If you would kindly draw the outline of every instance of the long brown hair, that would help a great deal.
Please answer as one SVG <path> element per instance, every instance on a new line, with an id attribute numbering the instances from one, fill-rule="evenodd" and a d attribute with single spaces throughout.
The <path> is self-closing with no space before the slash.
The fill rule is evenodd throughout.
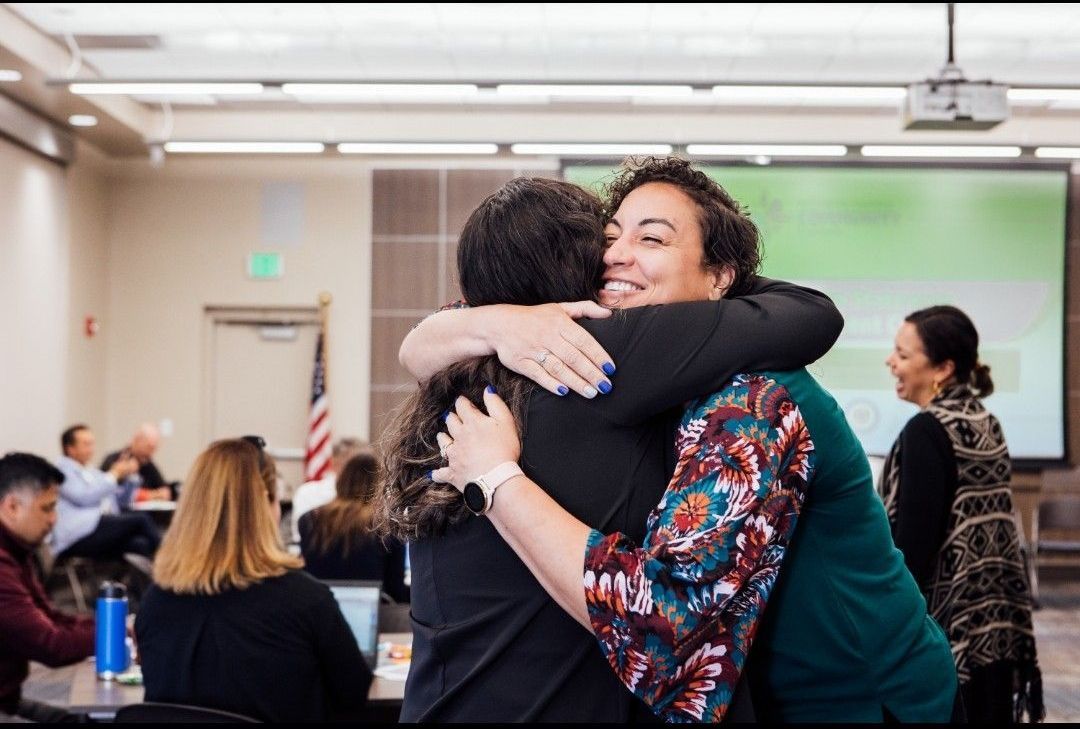
<path id="1" fill-rule="evenodd" d="M 596 298 L 603 271 L 603 207 L 598 198 L 577 186 L 563 181 L 540 178 L 516 178 L 482 202 L 471 215 L 462 232 L 458 252 L 458 272 L 466 302 L 472 306 L 499 303 L 526 305 Z M 535 384 L 501 366 L 494 356 L 460 362 L 434 375 L 400 407 L 383 436 L 384 478 L 377 505 L 376 529 L 405 541 L 437 534 L 470 515 L 453 485 L 432 483 L 429 473 L 443 465 L 435 435 L 443 428 L 443 416 L 460 394 L 482 407 L 482 391 L 490 383 L 507 403 L 524 435 L 524 414 Z"/>
<path id="2" fill-rule="evenodd" d="M 191 594 L 217 594 L 230 589 L 242 589 L 269 577 L 280 576 L 288 570 L 302 568 L 303 561 L 287 553 L 281 545 L 279 533 L 268 506 L 276 497 L 276 476 L 271 459 L 251 443 L 240 439 L 213 442 L 196 460 L 184 484 L 175 515 L 155 559 L 154 578 L 158 585 L 173 592 Z"/>
<path id="3" fill-rule="evenodd" d="M 371 533 L 374 513 L 373 503 L 379 484 L 379 464 L 374 452 L 368 450 L 351 457 L 336 479 L 336 498 L 328 504 L 317 509 L 313 514 L 310 547 L 317 553 L 326 554 L 337 544 L 343 556 L 347 556 L 357 542 Z"/>

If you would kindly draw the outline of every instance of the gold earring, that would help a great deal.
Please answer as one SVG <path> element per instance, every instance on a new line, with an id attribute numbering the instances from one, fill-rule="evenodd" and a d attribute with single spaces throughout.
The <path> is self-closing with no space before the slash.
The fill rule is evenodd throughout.
<path id="1" fill-rule="evenodd" d="M 932 382 L 932 395 L 937 396 L 941 391 L 941 384 L 936 380 Z"/>

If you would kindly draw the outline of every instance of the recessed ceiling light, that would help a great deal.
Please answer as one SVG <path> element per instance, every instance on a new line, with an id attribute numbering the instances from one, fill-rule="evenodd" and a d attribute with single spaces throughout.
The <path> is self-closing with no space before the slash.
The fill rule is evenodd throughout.
<path id="1" fill-rule="evenodd" d="M 262 94 L 264 85 L 260 83 L 172 82 L 76 82 L 70 84 L 68 88 L 73 93 L 83 95 L 142 95 L 179 96 L 202 95 L 247 95 Z"/>
<path id="2" fill-rule="evenodd" d="M 672 146 L 668 144 L 583 144 L 541 143 L 520 143 L 511 145 L 512 154 L 536 155 L 583 156 L 612 157 L 638 155 L 668 155 L 672 153 Z"/>
<path id="3" fill-rule="evenodd" d="M 964 146 L 938 145 L 868 145 L 861 147 L 861 156 L 874 157 L 979 158 L 1010 158 L 1019 157 L 1023 150 L 1018 146 L 978 146 L 974 145 Z"/>
<path id="4" fill-rule="evenodd" d="M 1080 159 L 1080 147 L 1037 147 L 1034 153 L 1035 157 L 1049 159 Z"/>
<path id="5" fill-rule="evenodd" d="M 845 156 L 847 152 L 846 145 L 797 145 L 763 144 L 690 144 L 686 146 L 689 155 L 702 156 L 750 157 L 757 156 L 782 157 L 786 156 L 793 157 L 832 157 Z"/>
<path id="6" fill-rule="evenodd" d="M 551 96 L 605 98 L 648 97 L 692 97 L 693 89 L 690 85 L 604 84 L 499 84 L 496 88 L 496 94 L 510 96 Z"/>
<path id="7" fill-rule="evenodd" d="M 211 142 L 189 141 L 174 141 L 164 143 L 164 150 L 169 153 L 220 154 L 317 154 L 324 152 L 325 144 L 316 142 Z"/>
<path id="8" fill-rule="evenodd" d="M 80 114 L 70 115 L 68 119 L 69 124 L 76 127 L 93 127 L 98 124 L 98 120 L 94 115 Z"/>
<path id="9" fill-rule="evenodd" d="M 498 153 L 498 145 L 493 143 L 341 143 L 336 146 L 341 154 L 443 154 L 450 155 L 459 154 L 482 155 Z"/>
<path id="10" fill-rule="evenodd" d="M 22 79 L 22 75 L 19 71 L 11 69 L 0 69 L 0 82 L 17 82 Z"/>

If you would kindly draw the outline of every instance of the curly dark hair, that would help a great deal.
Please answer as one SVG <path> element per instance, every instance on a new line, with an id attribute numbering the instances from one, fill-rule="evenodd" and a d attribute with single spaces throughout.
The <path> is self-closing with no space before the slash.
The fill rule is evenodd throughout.
<path id="1" fill-rule="evenodd" d="M 706 268 L 719 267 L 730 267 L 735 274 L 727 295 L 736 296 L 746 293 L 752 286 L 761 264 L 760 232 L 746 210 L 720 185 L 686 160 L 676 157 L 628 158 L 617 176 L 606 188 L 606 211 L 608 219 L 614 215 L 626 197 L 637 188 L 648 183 L 665 183 L 677 187 L 697 204 L 704 248 L 703 264 Z"/>

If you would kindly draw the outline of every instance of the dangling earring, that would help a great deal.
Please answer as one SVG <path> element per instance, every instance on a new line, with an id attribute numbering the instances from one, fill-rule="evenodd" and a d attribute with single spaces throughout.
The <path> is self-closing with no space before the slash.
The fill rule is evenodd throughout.
<path id="1" fill-rule="evenodd" d="M 932 395 L 936 397 L 941 391 L 941 384 L 936 380 L 932 382 Z"/>

